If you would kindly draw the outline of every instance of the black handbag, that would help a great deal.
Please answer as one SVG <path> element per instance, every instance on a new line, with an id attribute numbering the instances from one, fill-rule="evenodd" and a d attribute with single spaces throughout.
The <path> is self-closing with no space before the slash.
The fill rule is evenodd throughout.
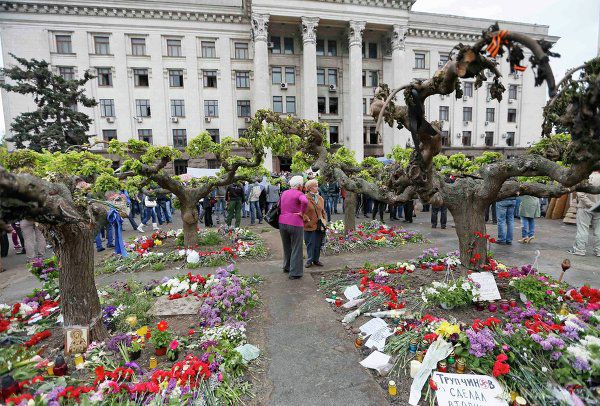
<path id="1" fill-rule="evenodd" d="M 280 201 L 279 201 L 271 207 L 268 211 L 264 217 L 264 219 L 268 224 L 277 229 L 279 229 L 279 217 L 281 213 L 280 205 Z"/>

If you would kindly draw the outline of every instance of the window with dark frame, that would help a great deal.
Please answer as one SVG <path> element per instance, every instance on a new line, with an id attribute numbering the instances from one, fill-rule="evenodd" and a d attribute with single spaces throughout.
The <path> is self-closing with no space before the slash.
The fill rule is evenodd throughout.
<path id="1" fill-rule="evenodd" d="M 238 131 L 238 138 L 242 138 L 244 137 L 247 130 L 246 128 L 239 128 Z"/>
<path id="2" fill-rule="evenodd" d="M 471 146 L 471 131 L 463 131 L 462 134 L 462 145 L 465 146 Z"/>
<path id="3" fill-rule="evenodd" d="M 508 99 L 511 100 L 516 100 L 517 98 L 517 92 L 518 88 L 517 85 L 509 85 Z"/>
<path id="4" fill-rule="evenodd" d="M 463 121 L 469 122 L 472 121 L 472 107 L 463 107 Z"/>
<path id="5" fill-rule="evenodd" d="M 489 147 L 493 146 L 494 138 L 494 132 L 492 131 L 486 131 L 485 134 L 485 145 Z"/>
<path id="6" fill-rule="evenodd" d="M 171 117 L 185 117 L 185 104 L 184 100 L 180 99 L 172 99 L 171 102 Z"/>
<path id="7" fill-rule="evenodd" d="M 220 143 L 220 140 L 219 129 L 207 129 L 207 131 L 211 138 L 213 142 L 218 143 Z"/>
<path id="8" fill-rule="evenodd" d="M 179 175 L 186 174 L 187 172 L 188 164 L 188 160 L 180 159 L 176 159 L 173 161 L 174 171 L 175 175 Z"/>
<path id="9" fill-rule="evenodd" d="M 295 114 L 296 112 L 296 100 L 295 96 L 286 96 L 286 113 L 289 114 Z"/>
<path id="10" fill-rule="evenodd" d="M 285 82 L 291 85 L 294 85 L 295 83 L 295 67 L 285 67 Z"/>
<path id="11" fill-rule="evenodd" d="M 55 37 L 57 53 L 62 54 L 69 54 L 73 53 L 72 50 L 72 42 L 71 35 L 67 35 L 61 34 L 63 35 L 56 35 Z"/>
<path id="12" fill-rule="evenodd" d="M 204 103 L 204 107 L 205 117 L 219 117 L 218 100 L 205 100 Z"/>
<path id="13" fill-rule="evenodd" d="M 98 86 L 105 87 L 109 87 L 113 85 L 112 80 L 112 69 L 110 68 L 96 68 L 97 72 Z"/>
<path id="14" fill-rule="evenodd" d="M 325 69 L 323 68 L 317 68 L 317 85 L 325 85 Z"/>
<path id="15" fill-rule="evenodd" d="M 442 146 L 450 147 L 450 138 L 449 131 L 447 130 L 442 130 L 441 133 L 441 138 Z"/>
<path id="16" fill-rule="evenodd" d="M 100 99 L 99 102 L 101 117 L 113 117 L 115 116 L 115 112 L 114 99 Z"/>
<path id="17" fill-rule="evenodd" d="M 148 69 L 144 68 L 135 68 L 134 70 L 133 68 L 134 78 L 134 85 L 137 87 L 148 87 L 149 85 L 149 76 Z"/>
<path id="18" fill-rule="evenodd" d="M 271 53 L 276 54 L 281 54 L 281 37 L 277 36 L 271 36 L 271 41 L 273 45 L 273 46 L 271 49 Z"/>
<path id="19" fill-rule="evenodd" d="M 145 56 L 146 54 L 146 39 L 144 38 L 138 38 L 135 37 L 131 38 L 131 45 L 132 55 L 137 56 Z"/>
<path id="20" fill-rule="evenodd" d="M 234 58 L 237 59 L 249 59 L 249 48 L 248 43 L 242 42 L 238 42 L 234 43 Z"/>
<path id="21" fill-rule="evenodd" d="M 281 96 L 273 96 L 273 111 L 277 113 L 283 113 L 283 97 Z"/>
<path id="22" fill-rule="evenodd" d="M 249 71 L 236 71 L 236 88 L 250 88 L 250 75 Z"/>
<path id="23" fill-rule="evenodd" d="M 169 83 L 170 87 L 175 87 L 180 88 L 184 87 L 183 70 L 177 69 L 170 69 L 168 70 L 169 76 Z"/>
<path id="24" fill-rule="evenodd" d="M 102 130 L 103 137 L 103 141 L 108 142 L 109 142 L 114 139 L 115 141 L 117 138 L 117 131 L 113 129 L 104 129 L 106 130 Z"/>
<path id="25" fill-rule="evenodd" d="M 507 146 L 513 147 L 515 142 L 515 132 L 507 132 L 506 142 Z"/>
<path id="26" fill-rule="evenodd" d="M 517 110 L 515 109 L 511 109 L 509 108 L 507 112 L 507 122 L 514 123 L 516 122 Z"/>
<path id="27" fill-rule="evenodd" d="M 370 73 L 370 87 L 377 87 L 379 84 L 379 79 L 378 81 L 379 76 L 378 73 L 380 73 L 376 70 L 371 70 Z"/>
<path id="28" fill-rule="evenodd" d="M 182 43 L 181 39 L 168 39 L 166 40 L 167 48 L 167 56 L 172 57 L 181 57 L 182 55 Z"/>
<path id="29" fill-rule="evenodd" d="M 294 54 L 294 39 L 290 37 L 285 37 L 284 40 L 284 54 Z"/>
<path id="30" fill-rule="evenodd" d="M 473 82 L 464 82 L 463 85 L 463 96 L 470 97 L 474 96 L 473 95 Z"/>
<path id="31" fill-rule="evenodd" d="M 138 139 L 141 141 L 148 142 L 146 143 L 152 144 L 153 142 L 152 133 L 152 129 L 138 129 Z"/>
<path id="32" fill-rule="evenodd" d="M 425 53 L 420 52 L 416 52 L 415 55 L 415 66 L 413 66 L 417 69 L 425 69 L 426 65 L 425 63 L 426 59 L 426 57 Z"/>
<path id="33" fill-rule="evenodd" d="M 368 46 L 368 58 L 371 59 L 377 59 L 378 55 L 378 44 L 376 43 L 369 43 Z"/>
<path id="34" fill-rule="evenodd" d="M 63 79 L 68 80 L 74 80 L 75 78 L 75 72 L 74 67 L 71 67 L 62 66 L 58 67 L 59 74 Z"/>
<path id="35" fill-rule="evenodd" d="M 283 83 L 282 78 L 282 68 L 280 67 L 273 67 L 272 70 L 272 84 L 278 84 Z"/>
<path id="36" fill-rule="evenodd" d="M 217 57 L 216 50 L 216 46 L 215 41 L 201 41 L 201 49 L 202 57 L 205 58 L 215 58 Z"/>
<path id="37" fill-rule="evenodd" d="M 238 100 L 237 103 L 237 116 L 240 117 L 250 117 L 251 115 L 250 100 Z"/>
<path id="38" fill-rule="evenodd" d="M 173 138 L 173 147 L 176 148 L 185 148 L 187 145 L 187 133 L 186 129 L 174 129 L 172 130 Z"/>
<path id="39" fill-rule="evenodd" d="M 325 54 L 325 40 L 323 39 L 317 39 L 316 42 L 316 55 L 319 56 L 324 56 Z"/>
<path id="40" fill-rule="evenodd" d="M 337 56 L 337 41 L 333 40 L 328 40 L 327 45 L 327 55 L 330 56 Z"/>
<path id="41" fill-rule="evenodd" d="M 318 97 L 318 113 L 321 114 L 326 114 L 326 97 Z"/>
<path id="42" fill-rule="evenodd" d="M 217 88 L 217 71 L 215 70 L 203 70 L 203 86 L 206 88 Z"/>
<path id="43" fill-rule="evenodd" d="M 329 114 L 333 114 L 337 115 L 338 113 L 338 97 L 329 97 Z"/>
<path id="44" fill-rule="evenodd" d="M 365 98 L 363 98 L 363 115 L 367 115 L 367 99 Z"/>
<path id="45" fill-rule="evenodd" d="M 444 65 L 448 62 L 449 58 L 449 54 L 440 54 L 440 65 Z"/>
<path id="46" fill-rule="evenodd" d="M 107 36 L 102 36 L 96 35 L 98 36 L 94 36 L 94 46 L 95 54 L 102 55 L 106 55 L 110 54 L 109 37 Z"/>
<path id="47" fill-rule="evenodd" d="M 332 125 L 330 126 L 329 127 L 329 140 L 330 144 L 338 144 L 339 142 L 339 127 L 337 126 Z"/>
<path id="48" fill-rule="evenodd" d="M 448 121 L 449 121 L 449 106 L 440 106 L 439 109 L 439 120 Z"/>
<path id="49" fill-rule="evenodd" d="M 362 72 L 362 87 L 366 87 L 366 86 L 367 80 L 366 82 L 367 73 L 364 69 Z"/>
<path id="50" fill-rule="evenodd" d="M 376 130 L 376 127 L 374 126 L 370 126 L 369 129 L 369 142 L 371 145 L 375 145 L 379 144 L 379 135 Z"/>
<path id="51" fill-rule="evenodd" d="M 207 168 L 210 169 L 219 169 L 221 166 L 221 164 L 218 159 L 208 159 L 206 160 L 207 164 Z"/>
<path id="52" fill-rule="evenodd" d="M 135 100 L 136 108 L 136 116 L 139 117 L 150 117 L 151 115 L 150 100 L 146 99 L 137 99 Z"/>
<path id="53" fill-rule="evenodd" d="M 328 84 L 337 86 L 338 82 L 337 80 L 338 76 L 338 74 L 337 69 L 331 68 L 329 69 L 328 70 Z"/>
<path id="54" fill-rule="evenodd" d="M 486 108 L 486 121 L 491 123 L 495 122 L 495 108 Z"/>

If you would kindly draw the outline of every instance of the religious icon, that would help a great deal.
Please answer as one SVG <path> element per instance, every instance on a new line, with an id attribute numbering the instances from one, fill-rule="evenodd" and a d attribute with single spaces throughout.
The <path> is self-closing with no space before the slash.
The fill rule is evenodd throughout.
<path id="1" fill-rule="evenodd" d="M 89 329 L 86 327 L 77 327 L 73 328 L 66 329 L 66 342 L 65 353 L 70 354 L 77 354 L 84 353 L 87 349 L 88 345 Z"/>

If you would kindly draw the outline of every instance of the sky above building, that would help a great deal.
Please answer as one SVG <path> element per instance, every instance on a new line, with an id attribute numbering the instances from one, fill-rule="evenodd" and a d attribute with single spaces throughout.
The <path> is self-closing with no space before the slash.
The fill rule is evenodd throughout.
<path id="1" fill-rule="evenodd" d="M 494 2 L 487 0 L 417 0 L 412 9 L 414 11 L 438 13 L 472 17 L 535 23 L 549 26 L 549 34 L 561 37 L 552 50 L 561 54 L 561 58 L 553 59 L 551 63 L 556 77 L 560 79 L 569 68 L 580 65 L 581 63 L 598 55 L 600 48 L 600 35 L 599 31 L 600 15 L 600 0 L 505 0 Z M 0 140 L 5 132 L 4 116 L 0 114 Z M 0 53 L 0 66 L 3 66 L 1 51 Z M 0 98 L 0 110 L 3 102 Z"/>

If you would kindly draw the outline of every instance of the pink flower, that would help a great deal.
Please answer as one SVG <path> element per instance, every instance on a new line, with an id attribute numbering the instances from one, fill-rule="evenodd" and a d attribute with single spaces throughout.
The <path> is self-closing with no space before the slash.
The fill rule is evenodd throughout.
<path id="1" fill-rule="evenodd" d="M 221 382 L 223 381 L 223 376 L 221 372 L 219 372 L 218 377 L 218 381 Z"/>
<path id="2" fill-rule="evenodd" d="M 172 352 L 173 351 L 177 350 L 179 344 L 177 340 L 173 340 L 170 344 L 169 348 Z"/>

